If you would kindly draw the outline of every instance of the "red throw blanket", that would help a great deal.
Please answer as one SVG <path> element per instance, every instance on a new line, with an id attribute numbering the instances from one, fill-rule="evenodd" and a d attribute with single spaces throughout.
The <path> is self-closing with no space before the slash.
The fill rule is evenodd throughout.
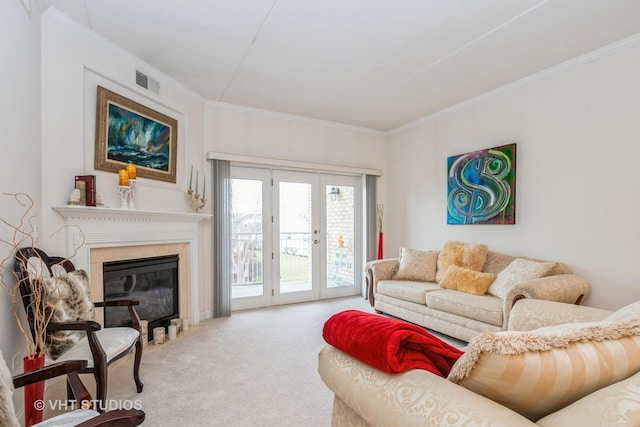
<path id="1" fill-rule="evenodd" d="M 403 372 L 412 369 L 424 369 L 446 378 L 453 365 L 463 352 L 441 340 L 420 327 L 416 325 L 382 316 L 355 310 L 348 310 L 333 315 L 325 322 L 323 330 L 323 337 L 327 343 L 350 355 L 376 368 L 389 373 Z"/>

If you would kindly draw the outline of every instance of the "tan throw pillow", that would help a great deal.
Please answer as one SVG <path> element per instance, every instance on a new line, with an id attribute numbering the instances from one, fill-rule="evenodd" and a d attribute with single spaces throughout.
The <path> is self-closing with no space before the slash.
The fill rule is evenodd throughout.
<path id="1" fill-rule="evenodd" d="M 448 269 L 439 284 L 441 288 L 457 290 L 476 295 L 484 295 L 496 276 L 494 274 L 475 271 L 452 265 Z"/>
<path id="2" fill-rule="evenodd" d="M 488 250 L 488 246 L 481 244 L 473 244 L 451 241 L 445 244 L 437 259 L 437 264 L 436 281 L 440 282 L 450 265 L 454 265 L 476 271 L 481 271 L 485 262 Z"/>
<path id="3" fill-rule="evenodd" d="M 516 258 L 503 270 L 498 274 L 494 282 L 492 283 L 487 292 L 500 298 L 504 299 L 509 290 L 513 285 L 547 276 L 557 264 L 552 262 L 540 262 L 529 260 L 522 258 Z"/>
<path id="4" fill-rule="evenodd" d="M 84 270 L 77 270 L 70 273 L 44 279 L 44 293 L 43 298 L 45 305 L 45 315 L 51 315 L 51 322 L 59 322 L 81 320 L 92 320 L 95 314 L 94 307 L 91 297 L 87 274 Z M 85 332 L 77 331 L 57 331 L 48 334 L 45 346 L 45 351 L 48 356 L 55 360 L 84 336 Z"/>
<path id="5" fill-rule="evenodd" d="M 620 381 L 640 371 L 640 318 L 623 322 L 607 322 L 575 323 L 543 328 L 529 332 L 484 332 L 471 340 L 466 352 L 456 363 L 448 376 L 449 380 L 499 403 L 535 421 L 568 405 L 595 391 Z"/>
<path id="6" fill-rule="evenodd" d="M 400 254 L 399 267 L 393 279 L 402 280 L 407 280 L 429 282 L 434 282 L 436 273 L 436 264 L 438 256 L 438 251 L 424 251 L 406 248 L 400 248 Z"/>

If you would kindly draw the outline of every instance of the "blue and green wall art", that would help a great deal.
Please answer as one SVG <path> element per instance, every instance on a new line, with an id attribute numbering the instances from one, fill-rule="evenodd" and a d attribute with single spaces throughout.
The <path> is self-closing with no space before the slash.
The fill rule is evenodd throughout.
<path id="1" fill-rule="evenodd" d="M 447 224 L 515 224 L 516 154 L 516 143 L 449 157 L 447 161 L 448 179 Z"/>

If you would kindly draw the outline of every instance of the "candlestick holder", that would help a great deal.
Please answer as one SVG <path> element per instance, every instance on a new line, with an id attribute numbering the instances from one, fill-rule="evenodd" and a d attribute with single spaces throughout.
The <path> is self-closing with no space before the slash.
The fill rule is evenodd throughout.
<path id="1" fill-rule="evenodd" d="M 131 192 L 131 188 L 128 186 L 119 186 L 118 189 L 118 193 L 120 197 L 121 203 L 120 209 L 129 209 L 129 205 L 128 203 L 130 196 Z"/>
<path id="2" fill-rule="evenodd" d="M 206 204 L 206 199 L 201 197 L 199 194 L 188 188 L 187 193 L 189 197 L 189 202 L 192 208 L 199 214 Z"/>
<path id="3" fill-rule="evenodd" d="M 137 186 L 137 180 L 135 179 L 129 179 L 130 194 L 129 197 L 129 204 L 128 202 L 129 209 L 136 209 L 135 202 L 135 198 Z"/>

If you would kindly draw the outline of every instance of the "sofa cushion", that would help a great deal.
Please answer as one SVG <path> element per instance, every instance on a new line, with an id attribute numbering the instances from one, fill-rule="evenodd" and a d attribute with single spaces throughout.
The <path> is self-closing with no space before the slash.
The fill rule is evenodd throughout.
<path id="1" fill-rule="evenodd" d="M 486 258 L 482 271 L 488 273 L 496 274 L 496 275 L 506 268 L 516 257 L 515 256 L 488 250 Z"/>
<path id="2" fill-rule="evenodd" d="M 489 287 L 496 277 L 494 274 L 475 271 L 452 265 L 448 269 L 439 284 L 441 288 L 457 290 L 476 295 L 484 295 Z"/>
<path id="3" fill-rule="evenodd" d="M 430 282 L 422 282 L 398 280 L 386 280 L 378 282 L 377 292 L 386 295 L 396 298 L 421 304 L 425 304 L 426 294 L 431 291 L 440 289 L 438 284 Z"/>
<path id="4" fill-rule="evenodd" d="M 429 282 L 434 282 L 436 274 L 436 266 L 438 255 L 438 251 L 425 251 L 406 248 L 400 248 L 399 268 L 392 279 L 401 280 L 407 280 Z"/>
<path id="5" fill-rule="evenodd" d="M 621 321 L 630 320 L 636 318 L 640 318 L 640 300 L 623 307 L 612 313 L 603 320 L 610 321 Z"/>
<path id="6" fill-rule="evenodd" d="M 566 324 L 543 328 L 529 332 L 484 332 L 471 340 L 466 352 L 454 366 L 448 378 L 452 381 L 508 407 L 532 420 L 536 420 L 562 408 L 595 391 L 624 379 L 640 371 L 640 360 L 637 356 L 640 352 L 640 317 L 621 322 L 595 322 Z"/>
<path id="7" fill-rule="evenodd" d="M 503 270 L 499 273 L 489 288 L 487 292 L 497 296 L 504 300 L 508 291 L 513 285 L 527 281 L 544 277 L 555 267 L 555 263 L 551 262 L 539 262 L 522 258 L 516 258 Z"/>
<path id="8" fill-rule="evenodd" d="M 480 296 L 458 291 L 442 289 L 436 292 L 429 292 L 426 296 L 426 301 L 427 307 L 437 310 L 494 325 L 498 326 L 502 326 L 503 322 L 503 301 L 496 297 L 488 294 Z"/>
<path id="9" fill-rule="evenodd" d="M 474 244 L 452 241 L 448 241 L 443 247 L 438 256 L 437 262 L 436 281 L 440 282 L 450 264 L 476 271 L 481 271 L 485 263 L 488 247 L 483 244 Z"/>

